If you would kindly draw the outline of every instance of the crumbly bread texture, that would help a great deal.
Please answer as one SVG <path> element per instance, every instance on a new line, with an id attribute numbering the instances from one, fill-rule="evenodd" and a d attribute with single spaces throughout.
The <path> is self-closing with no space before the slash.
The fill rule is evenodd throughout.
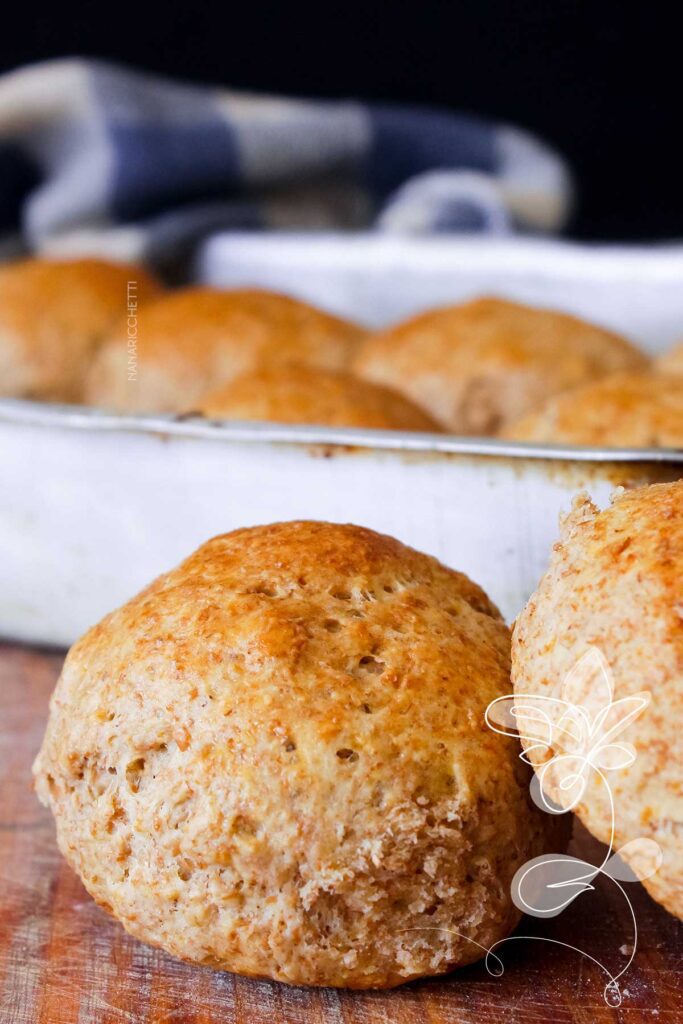
<path id="1" fill-rule="evenodd" d="M 230 383 L 202 398 L 196 408 L 205 416 L 217 419 L 252 421 L 272 421 L 291 424 L 319 424 L 331 426 L 439 432 L 441 428 L 424 412 L 408 399 L 391 389 L 362 380 L 348 373 L 301 366 L 263 368 L 241 376 Z"/>
<path id="2" fill-rule="evenodd" d="M 319 522 L 294 522 L 240 530 L 214 539 L 84 636 L 70 651 L 53 697 L 47 731 L 34 770 L 39 797 L 54 810 L 60 847 L 95 899 L 114 914 L 132 934 L 189 961 L 291 983 L 357 987 L 388 987 L 479 959 L 483 949 L 509 933 L 520 917 L 510 898 L 510 879 L 526 859 L 563 845 L 562 825 L 533 806 L 518 743 L 488 730 L 483 716 L 490 700 L 508 691 L 510 633 L 484 592 L 464 576 L 392 539 L 367 529 Z"/>
<path id="3" fill-rule="evenodd" d="M 683 342 L 679 342 L 677 345 L 660 355 L 655 361 L 655 365 L 656 369 L 666 373 L 683 374 Z"/>
<path id="4" fill-rule="evenodd" d="M 549 398 L 538 410 L 503 428 L 501 436 L 508 439 L 533 442 L 596 446 L 645 448 L 650 447 L 683 447 L 683 375 L 649 372 L 637 373 L 625 371 Z"/>
<path id="5" fill-rule="evenodd" d="M 496 298 L 480 298 L 461 305 L 432 310 L 396 326 L 369 336 L 361 347 L 351 369 L 372 381 L 396 388 L 426 409 L 449 429 L 460 434 L 494 435 L 506 422 L 516 419 L 540 404 L 549 395 L 620 369 L 644 367 L 647 359 L 627 341 L 617 335 L 566 314 L 528 307 Z"/>
<path id="6" fill-rule="evenodd" d="M 563 522 L 561 540 L 555 547 L 550 567 L 516 623 L 513 638 L 513 676 L 515 692 L 561 698 L 565 678 L 591 646 L 599 648 L 613 675 L 614 701 L 648 690 L 652 703 L 613 740 L 632 744 L 637 755 L 632 766 L 605 772 L 614 800 L 616 823 L 614 850 L 639 837 L 657 841 L 663 852 L 663 865 L 644 884 L 653 897 L 679 918 L 683 915 L 683 482 L 648 486 L 620 494 L 607 509 L 600 511 L 583 494 Z M 605 843 L 610 840 L 611 819 L 608 792 L 593 769 L 577 813 L 592 833 Z M 563 774 L 551 767 L 549 795 L 560 804 L 565 799 L 557 784 Z M 592 691 L 585 696 L 594 713 L 599 705 Z M 556 723 L 561 712 L 543 705 Z M 564 752 L 560 733 L 554 753 Z M 529 749 L 530 756 L 539 764 L 537 753 Z M 612 712 L 607 727 L 617 723 Z"/>
<path id="7" fill-rule="evenodd" d="M 112 263 L 97 259 L 55 260 L 37 258 L 5 265 L 0 270 L 0 395 L 62 401 L 77 401 L 81 397 L 84 377 L 93 354 L 113 323 L 126 318 L 129 302 L 134 295 L 140 305 L 161 292 L 161 286 L 148 272 L 138 265 Z"/>
<path id="8" fill-rule="evenodd" d="M 363 333 L 360 328 L 298 300 L 274 293 L 255 289 L 224 291 L 197 287 L 179 290 L 149 307 L 141 317 L 136 376 L 127 375 L 127 340 L 125 330 L 115 330 L 100 351 L 87 381 L 86 396 L 90 404 L 122 411 L 184 411 L 209 391 L 256 367 L 301 364 L 334 370 L 344 369 Z"/>

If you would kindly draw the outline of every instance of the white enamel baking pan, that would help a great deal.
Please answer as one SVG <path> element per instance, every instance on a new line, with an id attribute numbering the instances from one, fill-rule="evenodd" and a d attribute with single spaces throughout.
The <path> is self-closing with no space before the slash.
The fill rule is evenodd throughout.
<path id="1" fill-rule="evenodd" d="M 86 409 L 6 400 L 0 402 L 0 637 L 66 646 L 98 619 L 211 536 L 241 526 L 299 517 L 360 523 L 391 534 L 465 572 L 484 586 L 508 618 L 514 618 L 540 577 L 557 534 L 557 517 L 578 490 L 587 489 L 603 504 L 615 487 L 683 477 L 683 451 L 633 452 L 543 448 L 431 435 L 183 421 L 168 417 L 123 417 Z M 683 329 L 683 254 L 681 250 L 611 252 L 541 244 L 236 236 L 211 242 L 199 263 L 200 276 L 216 284 L 246 283 L 277 287 L 368 322 L 387 322 L 415 309 L 485 291 L 574 310 L 629 334 L 652 350 L 670 343 Z"/>

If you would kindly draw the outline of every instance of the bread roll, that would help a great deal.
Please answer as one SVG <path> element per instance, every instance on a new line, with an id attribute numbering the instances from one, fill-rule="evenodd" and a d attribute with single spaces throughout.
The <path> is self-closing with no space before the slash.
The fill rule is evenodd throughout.
<path id="1" fill-rule="evenodd" d="M 94 352 L 113 322 L 126 319 L 129 305 L 134 301 L 139 307 L 161 291 L 161 286 L 141 266 L 113 263 L 92 259 L 68 260 L 29 259 L 0 268 L 0 395 L 60 401 L 80 400 L 85 373 Z"/>
<path id="2" fill-rule="evenodd" d="M 611 835 L 610 790 L 615 812 L 614 851 L 637 839 L 623 857 L 644 872 L 657 866 L 652 840 L 662 848 L 662 867 L 643 882 L 651 895 L 672 913 L 683 919 L 683 582 L 683 482 L 650 486 L 623 493 L 607 508 L 600 512 L 584 494 L 565 519 L 549 568 L 515 626 L 513 641 L 513 678 L 516 695 L 529 694 L 544 697 L 543 708 L 556 725 L 565 713 L 564 705 L 548 703 L 545 698 L 567 699 L 567 691 L 584 693 L 578 705 L 587 710 L 591 722 L 610 701 L 601 675 L 571 684 L 571 674 L 583 657 L 596 648 L 605 660 L 613 681 L 612 710 L 600 729 L 579 748 L 584 753 L 594 750 L 594 763 L 604 766 L 608 755 L 595 753 L 600 743 L 633 744 L 635 759 L 630 766 L 602 771 L 610 791 L 593 767 L 586 774 L 586 787 L 576 812 L 595 837 L 608 843 Z M 576 745 L 562 732 L 555 732 L 551 751 L 537 745 L 527 751 L 539 771 L 552 754 L 557 755 L 546 772 L 548 796 L 567 807 L 568 791 L 559 787 L 577 763 L 558 760 L 563 753 L 576 753 Z M 619 723 L 629 709 L 614 703 L 642 692 L 649 691 L 650 702 L 643 712 L 606 740 L 604 734 Z M 530 721 L 521 716 L 521 733 L 529 732 Z"/>
<path id="3" fill-rule="evenodd" d="M 271 421 L 290 424 L 316 424 L 329 426 L 424 431 L 440 431 L 440 427 L 424 412 L 403 396 L 387 388 L 361 380 L 347 373 L 322 370 L 309 367 L 293 366 L 256 370 L 239 377 L 230 383 L 204 397 L 196 407 L 205 416 L 216 419 L 251 421 Z"/>
<path id="4" fill-rule="evenodd" d="M 547 396 L 623 368 L 638 368 L 647 364 L 644 356 L 622 337 L 571 316 L 548 310 L 536 309 L 495 298 L 482 298 L 460 305 L 433 310 L 366 338 L 352 366 L 353 371 L 375 382 L 395 388 L 425 408 L 447 428 L 458 434 L 493 435 L 505 424 L 539 405 Z"/>
<path id="5" fill-rule="evenodd" d="M 683 376 L 654 373 L 625 372 L 616 374 L 549 398 L 539 409 L 504 427 L 500 436 L 512 440 L 573 445 L 634 448 L 683 447 Z"/>
<path id="6" fill-rule="evenodd" d="M 390 538 L 364 528 L 317 522 L 294 522 L 240 530 L 215 538 L 85 635 L 70 651 L 52 701 L 47 731 L 34 769 L 39 796 L 55 813 L 60 848 L 95 899 L 137 937 L 192 962 L 296 984 L 384 988 L 471 962 L 514 927 L 520 916 L 510 899 L 511 878 L 525 860 L 563 843 L 563 827 L 529 800 L 529 770 L 519 758 L 519 744 L 485 727 L 486 705 L 509 688 L 509 632 L 486 594 L 466 577 Z"/>
<path id="7" fill-rule="evenodd" d="M 655 363 L 656 369 L 666 373 L 679 374 L 683 374 L 683 341 L 659 356 Z"/>
<path id="8" fill-rule="evenodd" d="M 344 369 L 363 332 L 358 327 L 294 299 L 266 291 L 252 290 L 219 291 L 206 288 L 189 288 L 175 292 L 147 309 L 142 319 L 135 374 L 127 373 L 127 342 L 124 330 L 115 331 L 101 350 L 89 377 L 86 392 L 90 404 L 122 411 L 183 411 L 194 405 L 205 393 L 257 367 L 302 364 L 333 370 Z"/>

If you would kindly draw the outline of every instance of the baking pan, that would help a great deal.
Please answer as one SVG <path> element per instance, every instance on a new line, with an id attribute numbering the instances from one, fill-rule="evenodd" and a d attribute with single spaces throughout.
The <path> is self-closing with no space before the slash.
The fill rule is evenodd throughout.
<path id="1" fill-rule="evenodd" d="M 62 646 L 211 536 L 242 526 L 298 517 L 360 523 L 391 534 L 465 572 L 487 589 L 509 620 L 515 616 L 543 573 L 557 530 L 558 513 L 584 488 L 603 504 L 615 488 L 683 477 L 683 452 L 552 448 L 424 434 L 206 422 L 165 417 L 126 417 L 75 407 L 2 399 L 0 411 L 0 637 Z M 416 309 L 486 291 L 571 310 L 622 330 L 652 350 L 672 342 L 683 326 L 683 255 L 680 249 L 638 251 L 589 250 L 549 243 L 428 241 L 364 238 L 233 236 L 211 242 L 198 261 L 199 276 L 220 285 L 245 283 L 277 287 L 367 322 L 386 322 Z"/>
<path id="2" fill-rule="evenodd" d="M 3 485 L 0 495 L 0 635 L 27 641 L 63 645 L 213 535 L 242 526 L 296 518 L 352 521 L 389 533 L 463 571 L 483 585 L 509 619 L 517 613 L 541 575 L 557 532 L 558 513 L 584 487 L 603 503 L 614 488 L 683 476 L 683 453 L 603 452 L 550 449 L 430 435 L 178 421 L 168 417 L 118 417 L 95 411 L 6 400 L 0 406 L 0 459 Z"/>

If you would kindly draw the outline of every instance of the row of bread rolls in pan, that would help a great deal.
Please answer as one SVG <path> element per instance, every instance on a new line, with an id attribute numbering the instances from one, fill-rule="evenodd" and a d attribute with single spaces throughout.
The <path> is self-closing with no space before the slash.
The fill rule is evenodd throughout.
<path id="1" fill-rule="evenodd" d="M 46 735 L 34 769 L 39 797 L 55 812 L 59 845 L 93 897 L 136 936 L 189 961 L 292 983 L 370 988 L 392 986 L 479 960 L 492 945 L 499 956 L 528 899 L 513 899 L 511 887 L 535 857 L 565 851 L 571 815 L 543 813 L 529 798 L 531 774 L 516 737 L 486 727 L 487 708 L 514 688 L 520 736 L 549 798 L 566 809 L 577 771 L 587 778 L 575 812 L 596 837 L 613 845 L 662 906 L 683 919 L 683 582 L 683 481 L 625 492 L 601 512 L 583 495 L 566 518 L 549 568 L 511 633 L 487 595 L 465 576 L 393 539 L 356 526 L 304 521 L 261 526 L 216 537 L 86 634 L 70 651 L 54 695 Z M 598 650 L 612 678 L 613 690 L 578 669 L 587 653 Z M 569 902 L 579 890 L 549 887 L 554 902 Z M 651 702 L 636 716 L 630 706 L 646 688 Z M 594 878 L 586 864 L 574 862 L 578 880 Z M 590 883 L 578 899 L 593 899 Z"/>
<path id="2" fill-rule="evenodd" d="M 292 298 L 258 289 L 220 290 L 196 287 L 166 293 L 145 269 L 90 260 L 66 261 L 29 260 L 0 270 L 0 390 L 6 395 L 78 402 L 122 412 L 193 412 L 216 419 L 256 420 L 498 436 L 511 440 L 630 447 L 677 447 L 683 445 L 683 346 L 652 362 L 625 338 L 569 315 L 494 298 L 480 298 L 459 305 L 428 311 L 388 329 L 372 332 Z"/>

